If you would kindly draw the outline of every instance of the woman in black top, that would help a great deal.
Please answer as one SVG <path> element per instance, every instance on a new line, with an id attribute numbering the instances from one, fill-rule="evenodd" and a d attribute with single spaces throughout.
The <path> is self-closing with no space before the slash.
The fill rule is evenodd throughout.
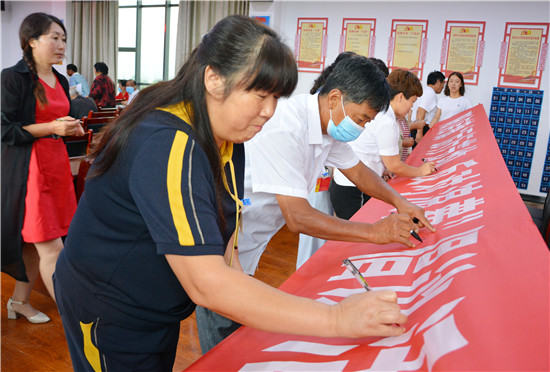
<path id="1" fill-rule="evenodd" d="M 219 22 L 203 39 L 173 80 L 162 82 L 140 91 L 131 107 L 107 128 L 103 135 L 63 251 L 59 257 L 54 278 L 57 299 L 75 370 L 130 370 L 166 371 L 172 369 L 179 333 L 179 322 L 193 312 L 194 303 L 211 309 L 240 323 L 265 330 L 306 335 L 360 337 L 370 335 L 399 335 L 405 329 L 391 324 L 405 322 L 406 316 L 400 312 L 395 293 L 390 291 L 370 292 L 350 297 L 334 306 L 287 294 L 263 283 L 242 272 L 238 263 L 235 234 L 239 226 L 239 211 L 242 205 L 243 156 L 241 143 L 252 138 L 273 114 L 279 97 L 290 95 L 297 84 L 297 69 L 292 53 L 273 30 L 248 17 L 230 16 Z"/>

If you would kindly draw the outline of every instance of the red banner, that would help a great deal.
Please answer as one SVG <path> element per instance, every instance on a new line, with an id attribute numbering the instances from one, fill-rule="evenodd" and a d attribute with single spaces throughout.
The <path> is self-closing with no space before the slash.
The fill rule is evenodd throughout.
<path id="1" fill-rule="evenodd" d="M 191 366 L 188 370 L 275 371 L 347 371 L 370 370 L 376 371 L 447 370 L 475 371 L 500 370 L 549 370 L 549 252 L 522 201 L 502 159 L 482 104 L 434 126 L 407 160 L 409 164 L 420 165 L 423 158 L 435 161 L 439 172 L 422 178 L 396 178 L 390 184 L 411 201 L 425 208 L 428 217 L 437 229 L 436 234 L 421 228 L 420 235 L 424 243 L 415 242 L 415 249 L 405 249 L 398 244 L 378 245 L 329 241 L 305 264 L 280 287 L 284 291 L 328 303 L 335 303 L 350 295 L 364 290 L 342 264 L 343 259 L 350 258 L 374 289 L 392 289 L 398 293 L 400 307 L 408 315 L 407 332 L 400 337 L 354 339 L 303 337 L 262 332 L 244 326 Z M 374 222 L 394 211 L 393 207 L 372 198 L 352 219 L 360 221 Z"/>

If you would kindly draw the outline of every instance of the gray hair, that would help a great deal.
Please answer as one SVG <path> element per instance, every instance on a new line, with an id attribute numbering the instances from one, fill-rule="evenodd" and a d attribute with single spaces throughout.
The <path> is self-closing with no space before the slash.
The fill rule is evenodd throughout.
<path id="1" fill-rule="evenodd" d="M 80 93 L 76 86 L 71 86 L 69 89 L 70 97 L 75 97 L 80 96 Z"/>

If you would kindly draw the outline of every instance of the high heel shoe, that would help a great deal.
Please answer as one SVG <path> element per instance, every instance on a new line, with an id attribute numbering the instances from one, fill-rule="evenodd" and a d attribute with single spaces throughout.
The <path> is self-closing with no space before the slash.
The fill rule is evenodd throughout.
<path id="1" fill-rule="evenodd" d="M 20 305 L 24 305 L 28 303 L 28 301 L 24 302 L 15 301 L 10 298 L 7 303 L 8 319 L 17 319 L 21 315 L 25 316 L 29 322 L 36 324 L 49 322 L 50 318 L 45 314 L 39 311 L 38 313 L 30 317 L 18 312 L 14 309 L 12 304 Z"/>

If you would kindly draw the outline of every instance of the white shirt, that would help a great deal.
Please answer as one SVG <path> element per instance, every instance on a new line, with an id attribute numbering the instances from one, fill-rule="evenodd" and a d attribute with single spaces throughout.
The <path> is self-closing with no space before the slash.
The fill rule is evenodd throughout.
<path id="1" fill-rule="evenodd" d="M 285 221 L 275 195 L 293 196 L 307 199 L 308 195 L 315 187 L 317 179 L 324 171 L 326 166 L 349 168 L 357 164 L 359 160 L 348 144 L 337 141 L 328 135 L 322 133 L 318 101 L 318 95 L 303 94 L 279 102 L 274 115 L 253 139 L 245 143 L 246 164 L 245 168 L 244 195 L 245 203 L 242 216 L 243 228 L 239 236 L 239 259 L 244 271 L 250 274 L 254 273 L 262 254 L 273 235 L 284 225 Z M 250 205 L 246 205 L 249 200 Z"/>
<path id="2" fill-rule="evenodd" d="M 441 109 L 441 115 L 439 121 L 442 121 L 451 117 L 459 113 L 472 107 L 471 102 L 466 97 L 462 96 L 456 98 L 452 98 L 449 96 L 443 96 L 438 102 L 437 107 Z"/>
<path id="3" fill-rule="evenodd" d="M 132 92 L 129 96 L 127 101 L 127 105 L 131 103 L 131 102 L 139 92 L 139 90 L 137 89 L 135 89 L 134 92 Z"/>
<path id="4" fill-rule="evenodd" d="M 438 99 L 437 94 L 433 88 L 429 86 L 423 87 L 423 93 L 421 97 L 419 97 L 413 106 L 413 113 L 411 119 L 413 122 L 416 120 L 417 112 L 418 108 L 422 108 L 426 111 L 424 119 L 427 124 L 429 124 L 433 118 L 436 112 Z"/>
<path id="5" fill-rule="evenodd" d="M 349 143 L 352 148 L 362 162 L 380 176 L 382 175 L 385 168 L 381 156 L 394 156 L 400 154 L 400 147 L 399 143 L 401 134 L 401 130 L 394 112 L 390 104 L 386 112 L 381 112 L 370 122 L 365 124 L 365 129 L 361 134 L 358 139 Z M 334 171 L 334 181 L 341 186 L 354 186 L 354 184 L 350 181 L 336 168 Z"/>

